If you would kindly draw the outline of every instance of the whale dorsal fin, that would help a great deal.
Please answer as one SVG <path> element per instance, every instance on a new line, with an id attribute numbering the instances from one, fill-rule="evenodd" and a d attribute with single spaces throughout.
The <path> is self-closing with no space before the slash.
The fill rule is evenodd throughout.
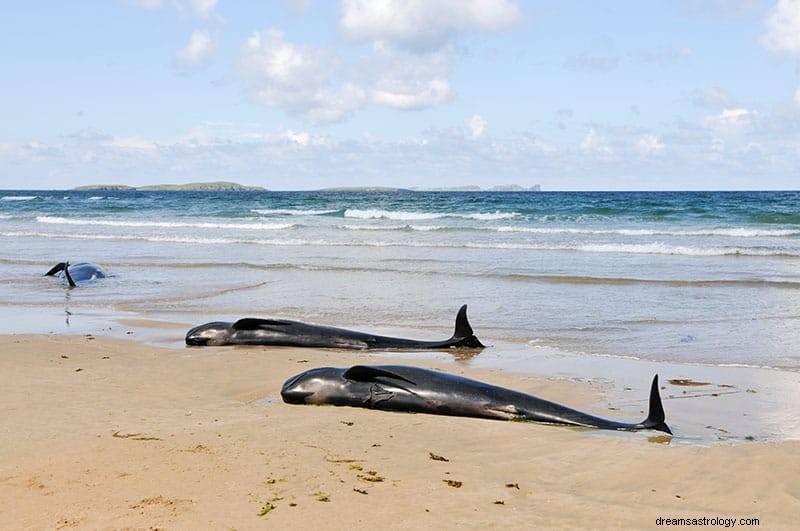
<path id="1" fill-rule="evenodd" d="M 480 348 L 486 348 L 475 335 L 471 326 L 467 318 L 467 305 L 463 304 L 459 310 L 456 317 L 454 332 L 450 340 L 454 342 L 453 346 L 459 347 Z"/>
<path id="2" fill-rule="evenodd" d="M 658 387 L 658 375 L 656 374 L 652 382 L 649 403 L 649 410 L 647 419 L 642 423 L 645 427 L 656 430 L 665 432 L 671 435 L 672 433 L 665 421 L 665 414 L 659 392 Z"/>
<path id="3" fill-rule="evenodd" d="M 234 330 L 250 330 L 273 326 L 288 326 L 295 323 L 291 321 L 275 319 L 244 318 L 237 321 L 232 325 Z"/>
<path id="4" fill-rule="evenodd" d="M 380 368 L 360 365 L 357 365 L 350 368 L 343 373 L 343 377 L 347 379 L 359 381 L 370 381 L 374 380 L 378 377 L 382 377 L 402 380 L 413 385 L 417 385 L 414 382 L 408 379 L 403 376 L 388 370 Z"/>
<path id="5" fill-rule="evenodd" d="M 467 305 L 463 304 L 460 308 L 457 314 L 453 338 L 465 338 L 473 335 L 473 330 L 468 321 L 467 316 Z"/>

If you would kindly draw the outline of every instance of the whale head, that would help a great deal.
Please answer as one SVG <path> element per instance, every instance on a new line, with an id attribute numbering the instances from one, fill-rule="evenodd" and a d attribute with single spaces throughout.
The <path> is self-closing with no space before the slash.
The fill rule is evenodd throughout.
<path id="1" fill-rule="evenodd" d="M 187 332 L 185 340 L 186 344 L 192 346 L 216 346 L 229 344 L 232 332 L 233 332 L 232 324 L 228 322 L 210 322 L 193 328 Z"/>
<path id="2" fill-rule="evenodd" d="M 281 390 L 281 396 L 286 403 L 295 404 L 327 404 L 341 406 L 350 406 L 373 407 L 378 402 L 383 403 L 381 409 L 391 409 L 386 406 L 389 401 L 394 401 L 396 397 L 417 397 L 418 393 L 411 390 L 416 384 L 405 375 L 397 371 L 403 367 L 387 366 L 367 366 L 357 365 L 346 369 L 326 367 L 312 369 L 296 375 L 285 382 Z"/>
<path id="3" fill-rule="evenodd" d="M 350 402 L 349 398 L 355 398 L 358 402 L 360 393 L 354 393 L 349 388 L 353 383 L 342 377 L 343 369 L 328 367 L 322 367 L 309 370 L 292 377 L 285 382 L 281 389 L 281 396 L 284 402 L 292 404 L 329 404 L 344 405 Z"/>

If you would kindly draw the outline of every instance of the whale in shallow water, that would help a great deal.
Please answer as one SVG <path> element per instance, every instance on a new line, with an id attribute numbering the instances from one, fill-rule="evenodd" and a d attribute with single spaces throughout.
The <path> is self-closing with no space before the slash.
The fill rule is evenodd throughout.
<path id="1" fill-rule="evenodd" d="M 651 429 L 672 434 L 667 424 L 658 389 L 658 375 L 654 377 L 650 392 L 648 417 L 639 423 L 625 423 L 598 417 L 531 395 L 455 375 L 415 367 L 390 365 L 374 366 L 357 365 L 349 368 L 317 368 L 306 371 L 287 380 L 282 387 L 281 394 L 284 401 L 291 404 L 324 404 L 396 411 L 401 411 L 507 420 L 520 420 L 601 429 L 631 431 Z"/>
<path id="2" fill-rule="evenodd" d="M 463 305 L 457 314 L 454 333 L 451 338 L 441 341 L 424 341 L 375 335 L 346 329 L 309 324 L 292 320 L 246 318 L 233 322 L 211 322 L 192 328 L 187 334 L 185 340 L 187 345 L 195 346 L 242 345 L 263 345 L 332 348 L 363 349 L 432 349 L 455 348 L 485 348 L 473 333 L 466 314 L 467 305 Z"/>
<path id="3" fill-rule="evenodd" d="M 57 264 L 47 272 L 44 276 L 57 276 L 68 283 L 70 287 L 74 287 L 79 283 L 91 281 L 102 278 L 107 276 L 104 270 L 99 265 L 89 262 L 83 262 L 72 264 L 68 262 L 62 262 Z"/>

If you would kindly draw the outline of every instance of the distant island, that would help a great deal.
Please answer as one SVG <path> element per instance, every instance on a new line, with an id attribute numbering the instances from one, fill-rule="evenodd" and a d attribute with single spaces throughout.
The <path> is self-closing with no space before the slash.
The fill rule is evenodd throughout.
<path id="1" fill-rule="evenodd" d="M 80 191 L 209 191 L 218 192 L 241 191 L 266 191 L 265 187 L 247 186 L 236 183 L 223 181 L 213 182 L 191 183 L 176 185 L 178 184 L 170 184 L 154 185 L 135 187 L 124 185 L 90 185 L 73 188 L 73 190 Z"/>

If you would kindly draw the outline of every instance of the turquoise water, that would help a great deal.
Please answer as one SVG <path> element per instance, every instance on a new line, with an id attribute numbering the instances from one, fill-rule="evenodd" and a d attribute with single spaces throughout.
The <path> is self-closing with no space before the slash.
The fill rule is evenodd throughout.
<path id="1" fill-rule="evenodd" d="M 144 316 L 185 315 L 188 322 L 253 315 L 274 315 L 361 328 L 404 329 L 436 336 L 449 331 L 457 307 L 467 302 L 471 320 L 481 339 L 524 344 L 530 353 L 541 346 L 578 354 L 616 356 L 659 361 L 774 367 L 800 371 L 800 192 L 553 193 L 425 192 L 247 192 L 243 193 L 0 191 L 0 293 L 4 302 L 23 308 L 65 304 L 63 285 L 40 275 L 57 261 L 96 261 L 114 277 L 70 293 L 68 302 L 74 308 L 123 312 Z"/>

